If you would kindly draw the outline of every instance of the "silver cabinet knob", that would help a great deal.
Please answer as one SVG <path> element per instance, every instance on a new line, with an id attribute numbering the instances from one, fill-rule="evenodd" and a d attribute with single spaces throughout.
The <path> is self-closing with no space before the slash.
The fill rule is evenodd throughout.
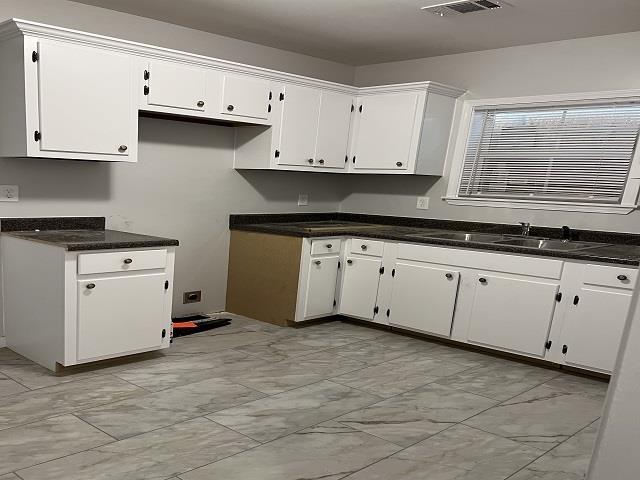
<path id="1" fill-rule="evenodd" d="M 326 247 L 327 249 L 331 249 L 332 248 L 332 244 L 327 244 Z"/>
<path id="2" fill-rule="evenodd" d="M 399 167 L 400 167 L 404 164 L 403 163 L 398 161 L 397 163 L 396 161 L 396 166 Z"/>
<path id="3" fill-rule="evenodd" d="M 321 261 L 319 260 L 317 260 L 313 262 L 317 265 L 320 265 L 321 263 Z"/>
<path id="4" fill-rule="evenodd" d="M 90 290 L 95 288 L 95 283 L 90 283 L 86 285 L 86 288 Z"/>
<path id="5" fill-rule="evenodd" d="M 450 273 L 446 273 L 445 276 L 447 279 L 451 280 L 453 277 L 454 276 Z"/>
<path id="6" fill-rule="evenodd" d="M 318 163 L 322 165 L 326 162 L 325 161 L 324 159 L 319 159 Z"/>
<path id="7" fill-rule="evenodd" d="M 124 152 L 127 151 L 128 148 L 127 145 L 120 145 L 118 148 L 118 149 L 120 152 Z"/>
<path id="8" fill-rule="evenodd" d="M 234 106 L 232 105 L 228 105 L 227 108 L 227 110 L 231 112 L 232 111 L 234 110 Z"/>
<path id="9" fill-rule="evenodd" d="M 479 278 L 479 282 L 482 284 L 486 284 L 487 283 L 487 279 L 482 277 L 483 278 Z"/>
<path id="10" fill-rule="evenodd" d="M 354 262 L 352 261 L 354 260 L 348 259 L 346 263 L 350 265 Z"/>
<path id="11" fill-rule="evenodd" d="M 313 164 L 314 163 L 314 159 L 312 158 L 310 158 L 307 160 L 309 164 Z"/>
<path id="12" fill-rule="evenodd" d="M 623 274 L 617 276 L 617 279 L 623 282 L 628 280 L 628 276 Z"/>
<path id="13" fill-rule="evenodd" d="M 198 107 L 203 107 L 205 104 L 205 102 L 201 100 L 202 101 L 198 101 L 197 104 Z"/>
<path id="14" fill-rule="evenodd" d="M 133 260 L 131 258 L 127 258 L 123 260 L 123 263 L 129 265 L 127 264 L 131 264 Z"/>
<path id="15" fill-rule="evenodd" d="M 367 246 L 363 244 L 362 246 L 361 244 L 361 250 L 365 251 L 367 250 Z"/>

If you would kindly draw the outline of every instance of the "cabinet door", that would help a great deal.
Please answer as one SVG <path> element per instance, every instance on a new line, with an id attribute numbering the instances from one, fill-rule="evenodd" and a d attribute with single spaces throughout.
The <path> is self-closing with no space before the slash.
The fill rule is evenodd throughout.
<path id="1" fill-rule="evenodd" d="M 335 296 L 339 257 L 337 256 L 317 258 L 311 260 L 307 283 L 307 294 L 304 312 L 304 318 L 314 317 L 333 313 L 334 307 Z"/>
<path id="2" fill-rule="evenodd" d="M 403 263 L 397 263 L 395 269 L 389 319 L 390 324 L 448 337 L 450 336 L 460 276 L 458 271 L 448 269 L 434 268 L 429 266 Z"/>
<path id="3" fill-rule="evenodd" d="M 149 66 L 149 71 L 147 103 L 151 105 L 169 107 L 188 110 L 205 111 L 206 87 L 206 70 L 165 61 L 152 61 Z"/>
<path id="4" fill-rule="evenodd" d="M 470 342 L 507 349 L 512 351 L 540 357 L 544 357 L 551 323 L 556 303 L 555 298 L 559 288 L 559 284 L 536 279 L 516 279 L 486 274 L 478 274 L 468 336 Z"/>
<path id="5" fill-rule="evenodd" d="M 374 311 L 376 304 L 380 275 L 381 259 L 374 259 L 349 256 L 345 262 L 340 304 L 340 313 L 346 315 L 350 315 L 368 319 L 373 319 Z"/>
<path id="6" fill-rule="evenodd" d="M 281 126 L 278 164 L 286 165 L 313 166 L 315 162 L 315 149 L 318 127 L 320 104 L 320 91 L 312 88 L 289 85 L 286 85 L 284 91 L 284 101 Z"/>
<path id="7" fill-rule="evenodd" d="M 137 142 L 137 138 L 131 138 L 134 105 L 131 96 L 132 68 L 129 56 L 110 52 L 96 48 L 44 41 L 39 43 L 38 75 L 39 79 L 39 95 L 40 149 L 46 151 L 112 155 L 118 157 L 129 155 L 131 142 Z"/>
<path id="8" fill-rule="evenodd" d="M 356 162 L 353 166 L 357 170 L 377 169 L 382 170 L 406 170 L 408 166 L 415 123 L 416 111 L 418 100 L 418 93 L 399 93 L 397 94 L 387 94 L 362 97 L 358 110 L 359 124 L 355 145 Z"/>
<path id="9" fill-rule="evenodd" d="M 328 92 L 323 92 L 321 98 L 316 154 L 316 166 L 328 168 L 345 168 L 345 160 L 347 153 L 350 126 L 353 102 L 353 97 L 343 94 Z"/>
<path id="10" fill-rule="evenodd" d="M 231 75 L 225 75 L 223 87 L 223 98 L 221 108 L 221 113 L 232 115 L 264 119 L 268 119 L 270 98 L 270 83 L 264 80 L 254 78 Z"/>
<path id="11" fill-rule="evenodd" d="M 78 360 L 85 360 L 159 348 L 162 341 L 162 331 L 168 323 L 165 307 L 165 273 L 94 279 L 78 280 L 77 353 Z"/>
<path id="12" fill-rule="evenodd" d="M 578 294 L 578 304 L 570 305 L 562 335 L 563 342 L 567 347 L 564 361 L 569 365 L 609 372 L 613 370 L 623 332 L 630 306 L 631 292 L 615 292 L 593 287 L 589 288 L 583 287 Z"/>

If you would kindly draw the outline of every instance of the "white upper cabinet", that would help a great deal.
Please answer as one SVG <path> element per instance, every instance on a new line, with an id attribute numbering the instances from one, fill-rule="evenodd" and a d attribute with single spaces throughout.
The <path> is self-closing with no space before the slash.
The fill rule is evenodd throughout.
<path id="1" fill-rule="evenodd" d="M 142 90 L 147 99 L 147 105 L 151 105 L 186 110 L 205 111 L 206 103 L 206 79 L 207 71 L 202 68 L 194 67 L 174 62 L 160 61 L 149 62 L 148 70 L 145 71 L 144 76 L 146 83 Z"/>
<path id="2" fill-rule="evenodd" d="M 347 153 L 354 97 L 349 95 L 326 91 L 322 91 L 315 157 L 315 165 L 319 167 L 344 169 L 347 158 Z"/>
<path id="3" fill-rule="evenodd" d="M 280 129 L 279 152 L 277 161 L 278 165 L 312 166 L 316 163 L 315 152 L 321 97 L 321 90 L 293 85 L 286 85 L 283 92 L 282 120 Z"/>
<path id="4" fill-rule="evenodd" d="M 86 160 L 137 161 L 138 111 L 220 121 L 237 125 L 234 168 L 363 173 L 442 175 L 455 100 L 464 91 L 444 85 L 428 82 L 361 88 L 244 65 L 213 58 L 20 20 L 9 20 L 0 24 L 0 101 L 0 157 L 42 157 Z"/>
<path id="5" fill-rule="evenodd" d="M 128 56 L 86 47 L 46 41 L 40 41 L 38 50 L 39 58 L 38 62 L 40 130 L 40 149 L 49 152 L 72 152 L 121 156 L 127 156 L 132 139 L 130 135 L 132 102 L 131 95 L 131 60 Z"/>
<path id="6" fill-rule="evenodd" d="M 270 90 L 270 83 L 267 81 L 246 76 L 230 75 L 224 75 L 222 100 L 220 109 L 220 113 L 230 115 L 262 119 L 266 120 L 269 116 L 271 109 L 271 103 L 273 95 Z"/>
<path id="7" fill-rule="evenodd" d="M 410 161 L 410 155 L 416 142 L 414 141 L 417 119 L 418 102 L 424 103 L 424 96 L 417 93 L 403 93 L 382 94 L 360 98 L 358 109 L 358 128 L 355 141 L 354 158 L 351 165 L 354 170 L 408 170 Z"/>

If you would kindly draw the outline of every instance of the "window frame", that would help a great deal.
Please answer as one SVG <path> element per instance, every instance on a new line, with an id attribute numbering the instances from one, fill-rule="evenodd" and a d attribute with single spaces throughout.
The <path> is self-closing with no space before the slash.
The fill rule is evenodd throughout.
<path id="1" fill-rule="evenodd" d="M 460 206 L 474 206 L 559 211 L 620 214 L 628 214 L 638 208 L 637 202 L 640 191 L 640 142 L 634 153 L 622 199 L 621 204 L 567 202 L 552 200 L 513 199 L 460 197 L 458 195 L 470 132 L 473 113 L 475 108 L 498 108 L 503 107 L 518 108 L 589 104 L 600 101 L 640 101 L 640 90 L 625 90 L 623 91 L 591 92 L 587 93 L 531 96 L 467 100 L 463 102 L 457 137 L 453 146 L 450 175 L 446 194 L 443 198 L 448 204 Z"/>

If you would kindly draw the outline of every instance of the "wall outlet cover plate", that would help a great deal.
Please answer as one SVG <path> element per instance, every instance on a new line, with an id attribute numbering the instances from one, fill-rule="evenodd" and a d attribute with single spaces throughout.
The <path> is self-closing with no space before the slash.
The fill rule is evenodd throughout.
<path id="1" fill-rule="evenodd" d="M 417 203 L 416 205 L 417 209 L 426 210 L 428 210 L 429 206 L 429 197 L 417 197 Z"/>
<path id="2" fill-rule="evenodd" d="M 0 201 L 15 202 L 19 201 L 19 187 L 16 185 L 0 185 Z"/>
<path id="3" fill-rule="evenodd" d="M 299 194 L 298 201 L 298 206 L 307 206 L 309 203 L 309 195 L 307 194 Z"/>

